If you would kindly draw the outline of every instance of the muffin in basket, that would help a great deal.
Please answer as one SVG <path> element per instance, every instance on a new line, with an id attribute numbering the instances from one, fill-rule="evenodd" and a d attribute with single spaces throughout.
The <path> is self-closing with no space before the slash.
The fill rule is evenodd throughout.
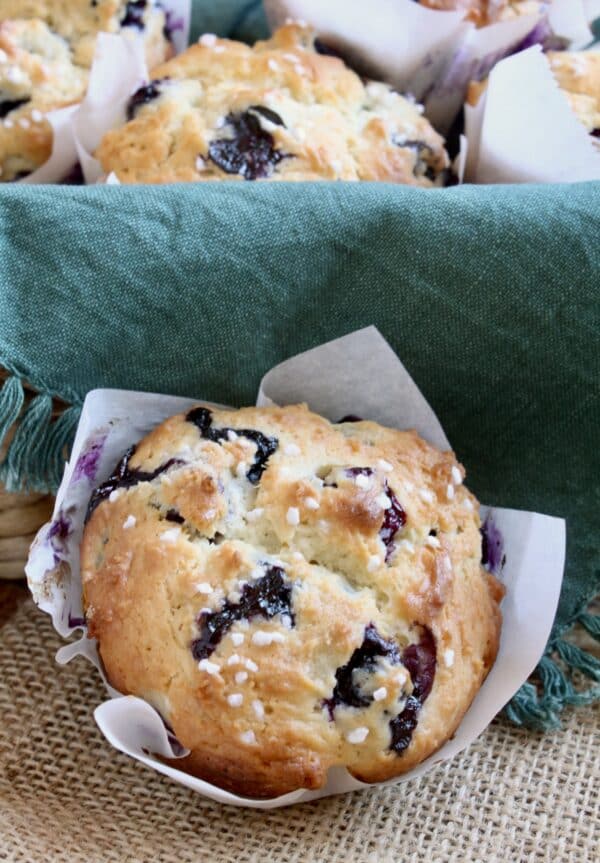
<path id="1" fill-rule="evenodd" d="M 122 0 L 70 0 L 69 4 L 57 0 L 0 0 L 0 181 L 8 182 L 17 180 L 31 173 L 49 158 L 52 148 L 53 133 L 46 116 L 47 112 L 79 102 L 85 93 L 97 35 L 100 31 L 133 33 L 143 38 L 148 62 L 151 67 L 168 58 L 172 52 L 170 43 L 165 33 L 166 20 L 164 10 L 153 0 L 137 0 L 133 3 Z"/>
<path id="2" fill-rule="evenodd" d="M 253 48 L 206 33 L 195 46 L 154 70 L 153 80 L 133 95 L 128 106 L 128 123 L 105 134 L 95 154 L 107 174 L 113 172 L 121 183 L 158 183 L 232 179 L 313 180 L 376 180 L 430 187 L 445 184 L 449 163 L 443 140 L 422 115 L 422 108 L 380 82 L 364 82 L 339 59 L 319 52 L 323 49 L 311 30 L 292 23 L 279 29 L 270 40 L 258 42 Z"/>
<path id="3" fill-rule="evenodd" d="M 499 583 L 482 568 L 478 504 L 463 484 L 463 471 L 451 452 L 440 452 L 411 432 L 392 430 L 367 421 L 331 423 L 301 406 L 224 411 L 200 406 L 164 422 L 125 455 L 110 478 L 91 497 L 81 551 L 81 570 L 89 635 L 96 638 L 108 679 L 120 692 L 144 698 L 158 710 L 189 754 L 173 765 L 245 797 L 268 798 L 296 789 L 322 787 L 330 767 L 345 766 L 357 778 L 372 783 L 398 776 L 437 750 L 454 732 L 496 658 L 501 624 Z"/>

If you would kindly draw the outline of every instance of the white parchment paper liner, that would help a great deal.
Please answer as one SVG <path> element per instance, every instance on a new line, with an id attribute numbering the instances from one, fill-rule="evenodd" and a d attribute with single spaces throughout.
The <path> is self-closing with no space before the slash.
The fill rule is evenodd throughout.
<path id="1" fill-rule="evenodd" d="M 143 71 L 141 80 L 138 73 L 136 80 L 144 81 L 143 75 L 147 75 L 143 53 L 143 41 L 135 28 L 130 28 L 117 35 L 102 33 L 98 35 L 96 52 L 87 92 L 82 103 L 49 112 L 45 115 L 53 130 L 53 142 L 51 156 L 44 164 L 27 176 L 17 182 L 24 184 L 49 184 L 63 182 L 81 159 L 82 147 L 79 137 L 84 141 L 94 140 L 94 134 L 103 134 L 110 126 L 106 122 L 121 122 L 122 112 L 111 112 L 111 101 L 116 100 L 121 105 L 125 103 L 131 91 L 120 101 L 121 90 L 130 86 L 132 66 L 139 70 L 140 57 Z M 191 17 L 191 0 L 163 0 L 162 5 L 166 12 L 171 29 L 171 39 L 175 52 L 179 53 L 187 47 Z M 111 64 L 103 64 L 98 72 L 97 58 L 106 54 L 105 44 L 120 45 L 121 41 L 130 46 L 129 52 L 117 47 L 110 54 Z M 87 169 L 82 165 L 85 177 Z M 118 84 L 121 76 L 124 83 Z M 82 155 L 85 160 L 85 148 Z"/>
<path id="2" fill-rule="evenodd" d="M 267 15 L 272 26 L 278 26 L 288 18 L 304 20 L 315 27 L 321 37 L 351 54 L 375 76 L 388 81 L 402 92 L 409 92 L 425 104 L 426 115 L 441 132 L 447 131 L 463 103 L 469 80 L 484 78 L 497 61 L 515 48 L 538 29 L 540 38 L 550 35 L 564 39 L 572 48 L 587 44 L 592 38 L 588 23 L 590 11 L 584 7 L 584 0 L 551 0 L 546 11 L 538 14 L 521 16 L 478 29 L 472 23 L 464 21 L 464 12 L 448 12 L 430 9 L 410 0 L 373 0 L 369 3 L 348 3 L 344 0 L 265 0 Z"/>
<path id="3" fill-rule="evenodd" d="M 538 45 L 498 62 L 490 74 L 487 88 L 475 106 L 465 105 L 465 127 L 466 149 L 462 154 L 465 181 L 477 183 L 570 182 L 600 179 L 600 149 L 573 113 L 565 95 L 559 88 L 547 60 Z"/>
<path id="4" fill-rule="evenodd" d="M 113 390 L 95 390 L 86 398 L 72 453 L 57 498 L 52 522 L 41 529 L 33 545 L 26 570 L 30 588 L 40 608 L 51 615 L 56 629 L 64 637 L 83 625 L 79 571 L 79 549 L 85 511 L 92 489 L 108 476 L 125 450 L 165 418 L 196 403 L 191 399 Z M 565 521 L 542 515 L 503 509 L 485 510 L 503 535 L 506 563 L 500 575 L 508 590 L 502 605 L 504 620 L 498 659 L 452 740 L 415 769 L 392 781 L 405 781 L 423 774 L 468 746 L 483 730 L 531 673 L 545 649 L 559 597 L 565 556 Z M 414 428 L 437 447 L 448 448 L 448 442 L 437 418 L 391 348 L 375 328 L 369 327 L 288 360 L 270 371 L 262 381 L 256 404 L 307 402 L 311 408 L 334 420 L 351 412 L 398 428 Z M 239 797 L 164 764 L 150 752 L 172 757 L 181 754 L 156 711 L 141 699 L 121 696 L 109 687 L 111 698 L 95 710 L 95 719 L 110 744 L 158 771 L 212 799 L 236 805 L 267 809 L 368 787 L 350 776 L 344 768 L 331 769 L 326 786 L 318 791 L 299 790 L 272 800 L 255 801 Z M 95 641 L 84 638 L 61 649 L 56 657 L 61 663 L 83 653 L 99 667 Z"/>

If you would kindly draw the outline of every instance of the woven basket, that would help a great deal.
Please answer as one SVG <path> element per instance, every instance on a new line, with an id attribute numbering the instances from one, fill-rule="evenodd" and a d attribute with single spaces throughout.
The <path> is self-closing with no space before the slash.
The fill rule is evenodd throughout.
<path id="1" fill-rule="evenodd" d="M 52 496 L 31 492 L 10 493 L 0 483 L 0 580 L 18 579 L 24 577 L 24 566 L 30 545 L 37 531 L 51 516 L 54 500 Z M 59 416 L 66 406 L 58 401 L 53 404 L 53 417 Z M 10 431 L 0 451 L 1 460 L 12 438 Z M 26 406 L 35 394 L 34 390 L 24 385 L 26 392 Z M 0 388 L 8 374 L 0 369 Z"/>

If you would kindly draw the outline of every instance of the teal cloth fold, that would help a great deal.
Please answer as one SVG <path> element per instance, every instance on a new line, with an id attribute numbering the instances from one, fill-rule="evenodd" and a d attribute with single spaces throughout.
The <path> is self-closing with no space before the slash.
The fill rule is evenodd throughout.
<path id="1" fill-rule="evenodd" d="M 239 405 L 253 402 L 263 372 L 285 358 L 366 325 L 375 324 L 397 352 L 440 419 L 468 473 L 469 486 L 485 502 L 566 517 L 568 536 L 566 575 L 553 635 L 536 677 L 511 703 L 508 714 L 516 721 L 544 729 L 557 724 L 561 708 L 600 696 L 600 661 L 577 655 L 563 636 L 579 620 L 595 638 L 600 638 L 598 618 L 583 612 L 600 587 L 600 251 L 600 183 L 553 186 L 462 187 L 431 191 L 382 184 L 225 182 L 171 187 L 66 187 L 0 186 L 0 364 L 14 375 L 0 392 L 0 435 L 22 408 L 21 379 L 40 391 L 25 414 L 0 472 L 8 487 L 56 485 L 62 453 L 76 423 L 77 407 L 91 388 L 114 387 L 179 394 Z M 264 25 L 257 4 L 222 3 L 222 19 L 196 14 L 195 30 L 247 30 Z M 75 406 L 57 423 L 49 424 L 49 394 Z M 590 682 L 583 694 L 573 685 L 572 671 L 579 668 Z"/>

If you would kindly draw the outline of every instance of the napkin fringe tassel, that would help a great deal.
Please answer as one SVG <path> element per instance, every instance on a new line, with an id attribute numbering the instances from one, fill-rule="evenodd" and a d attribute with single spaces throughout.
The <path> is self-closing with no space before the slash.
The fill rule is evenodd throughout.
<path id="1" fill-rule="evenodd" d="M 525 683 L 505 708 L 505 715 L 515 724 L 540 731 L 560 728 L 560 713 L 568 706 L 581 706 L 590 704 L 600 699 L 600 658 L 559 636 L 551 639 L 545 653 L 532 676 L 534 681 Z M 596 640 L 600 642 L 600 614 L 592 614 L 584 610 L 575 618 L 574 625 L 579 624 Z M 575 688 L 572 675 L 577 672 L 592 681 L 591 686 Z"/>
<path id="2" fill-rule="evenodd" d="M 53 399 L 50 394 L 42 392 L 33 397 L 24 411 L 25 393 L 22 380 L 16 375 L 9 376 L 0 391 L 0 448 L 14 428 L 14 433 L 0 466 L 0 481 L 10 493 L 24 490 L 44 493 L 55 492 L 60 483 L 69 448 L 73 440 L 81 409 L 78 405 L 66 408 L 56 419 L 52 420 Z"/>

